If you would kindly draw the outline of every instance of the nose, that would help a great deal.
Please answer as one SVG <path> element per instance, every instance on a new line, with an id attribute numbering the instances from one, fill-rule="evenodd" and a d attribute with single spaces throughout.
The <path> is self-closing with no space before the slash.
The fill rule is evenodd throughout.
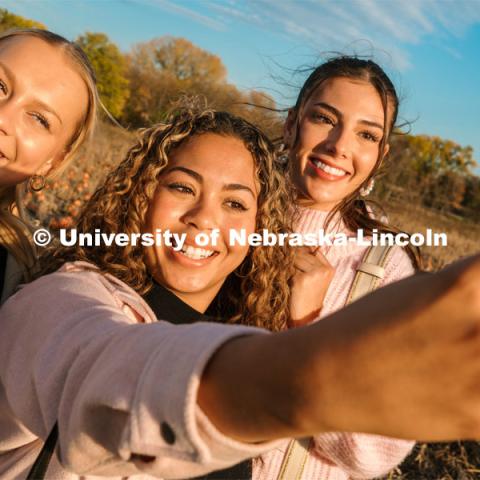
<path id="1" fill-rule="evenodd" d="M 188 210 L 183 216 L 182 221 L 186 224 L 191 226 L 200 231 L 213 230 L 217 225 L 217 210 L 215 206 L 212 202 L 205 198 L 199 198 Z"/>
<path id="2" fill-rule="evenodd" d="M 352 135 L 347 129 L 340 125 L 336 125 L 335 127 L 331 129 L 328 136 L 326 140 L 326 147 L 329 153 L 333 156 L 341 159 L 345 159 L 350 157 L 352 146 L 351 144 L 352 140 Z"/>

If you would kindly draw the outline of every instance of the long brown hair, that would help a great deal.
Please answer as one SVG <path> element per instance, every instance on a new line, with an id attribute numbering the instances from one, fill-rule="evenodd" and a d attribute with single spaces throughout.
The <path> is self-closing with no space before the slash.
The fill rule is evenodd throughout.
<path id="1" fill-rule="evenodd" d="M 385 118 L 383 135 L 379 145 L 379 154 L 375 165 L 370 174 L 358 188 L 339 203 L 330 213 L 327 219 L 327 225 L 339 212 L 347 228 L 354 232 L 361 228 L 369 236 L 375 230 L 380 233 L 391 233 L 395 234 L 401 231 L 395 227 L 386 224 L 379 219 L 373 217 L 369 202 L 375 207 L 375 203 L 360 198 L 360 191 L 369 184 L 370 180 L 377 176 L 385 166 L 384 159 L 384 152 L 397 121 L 399 101 L 394 85 L 381 67 L 373 61 L 352 56 L 336 56 L 313 69 L 300 90 L 295 105 L 290 109 L 295 127 L 295 134 L 294 145 L 298 138 L 298 127 L 303 108 L 313 93 L 326 81 L 333 78 L 345 78 L 367 82 L 374 87 L 381 99 Z M 415 267 L 419 269 L 420 261 L 420 253 L 418 248 L 409 245 L 405 248 Z M 295 147 L 290 144 L 289 148 Z"/>
<path id="2" fill-rule="evenodd" d="M 274 148 L 269 139 L 257 128 L 245 120 L 228 113 L 187 106 L 171 115 L 166 122 L 141 131 L 138 141 L 131 148 L 122 163 L 107 178 L 105 183 L 95 193 L 86 206 L 76 225 L 78 233 L 99 231 L 108 234 L 120 231 L 130 235 L 141 231 L 158 184 L 158 177 L 168 164 L 171 153 L 185 141 L 193 136 L 211 133 L 239 138 L 251 153 L 255 163 L 255 173 L 260 186 L 256 223 L 257 230 L 267 229 L 271 233 L 291 232 L 290 208 L 292 200 L 283 175 L 275 163 Z M 216 313 L 228 317 L 229 322 L 259 326 L 274 330 L 282 329 L 288 318 L 289 284 L 293 271 L 293 250 L 288 247 L 261 247 L 251 248 L 241 265 L 229 275 L 220 293 Z M 153 284 L 144 260 L 144 252 L 141 245 L 84 247 L 78 244 L 52 251 L 41 260 L 43 266 L 42 273 L 49 273 L 60 267 L 64 262 L 82 260 L 96 265 L 102 272 L 112 274 L 133 288 L 140 294 L 146 293 Z"/>
<path id="3" fill-rule="evenodd" d="M 80 47 L 64 38 L 50 31 L 38 29 L 20 29 L 18 30 L 8 31 L 0 35 L 0 43 L 6 42 L 13 38 L 24 37 L 34 37 L 60 49 L 84 81 L 88 92 L 88 101 L 84 114 L 68 144 L 68 152 L 60 165 L 55 167 L 55 176 L 67 165 L 79 148 L 92 133 L 94 128 L 99 101 L 94 71 L 87 57 Z M 23 220 L 14 214 L 15 207 L 22 213 L 22 204 L 21 200 L 22 192 L 20 186 L 13 186 L 0 189 L 0 245 L 4 246 L 13 256 L 17 262 L 22 267 L 25 278 L 28 279 L 36 260 L 36 253 L 29 239 L 29 227 Z"/>

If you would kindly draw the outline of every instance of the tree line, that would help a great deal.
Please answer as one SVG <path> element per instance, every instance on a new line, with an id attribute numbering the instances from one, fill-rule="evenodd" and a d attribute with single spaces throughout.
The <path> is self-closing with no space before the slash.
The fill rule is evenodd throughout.
<path id="1" fill-rule="evenodd" d="M 227 80 L 227 70 L 220 57 L 201 48 L 184 38 L 163 36 L 134 45 L 126 54 L 104 33 L 86 32 L 75 40 L 87 54 L 96 73 L 99 92 L 104 106 L 121 124 L 131 128 L 143 127 L 163 120 L 173 101 L 185 94 L 203 96 L 210 106 L 243 116 L 275 138 L 281 135 L 284 116 L 271 96 L 255 90 L 241 91 Z M 475 164 L 472 147 L 462 146 L 453 141 L 433 136 L 421 135 L 399 134 L 393 136 L 391 149 L 384 175 L 376 189 L 376 198 L 383 202 L 398 201 L 420 204 L 443 213 L 462 217 L 475 221 L 480 220 L 480 179 L 474 173 Z M 46 28 L 43 24 L 14 14 L 0 8 L 0 32 L 15 28 Z"/>

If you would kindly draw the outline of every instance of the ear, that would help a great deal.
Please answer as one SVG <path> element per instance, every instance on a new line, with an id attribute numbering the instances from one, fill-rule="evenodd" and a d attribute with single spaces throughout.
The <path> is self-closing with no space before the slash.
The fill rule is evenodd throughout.
<path id="1" fill-rule="evenodd" d="M 390 144 L 386 143 L 388 144 L 385 144 L 383 153 L 383 157 L 381 158 L 386 158 L 390 150 Z"/>
<path id="2" fill-rule="evenodd" d="M 287 118 L 284 124 L 283 135 L 284 144 L 289 147 L 293 146 L 295 142 L 297 117 L 296 112 L 292 107 L 288 112 Z"/>
<path id="3" fill-rule="evenodd" d="M 42 167 L 35 173 L 38 175 L 42 175 L 46 177 L 54 171 L 63 161 L 64 160 L 67 153 L 66 151 L 62 151 L 53 158 L 50 159 L 42 165 Z"/>
<path id="4" fill-rule="evenodd" d="M 41 175 L 46 176 L 51 174 L 58 169 L 65 159 L 70 150 L 66 149 L 58 153 L 52 158 L 42 165 L 41 169 L 36 174 Z"/>

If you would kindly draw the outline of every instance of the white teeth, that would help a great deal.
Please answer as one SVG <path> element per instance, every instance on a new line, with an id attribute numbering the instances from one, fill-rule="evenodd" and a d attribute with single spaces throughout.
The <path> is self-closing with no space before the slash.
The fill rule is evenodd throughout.
<path id="1" fill-rule="evenodd" d="M 347 173 L 346 171 L 333 167 L 332 167 L 321 161 L 317 159 L 313 159 L 312 161 L 316 166 L 324 171 L 329 174 L 340 177 L 346 175 Z"/>
<path id="2" fill-rule="evenodd" d="M 197 259 L 202 259 L 207 258 L 211 256 L 216 252 L 212 250 L 206 250 L 201 248 L 197 248 L 190 246 L 185 246 L 181 249 L 181 253 L 189 258 L 199 260 Z"/>

